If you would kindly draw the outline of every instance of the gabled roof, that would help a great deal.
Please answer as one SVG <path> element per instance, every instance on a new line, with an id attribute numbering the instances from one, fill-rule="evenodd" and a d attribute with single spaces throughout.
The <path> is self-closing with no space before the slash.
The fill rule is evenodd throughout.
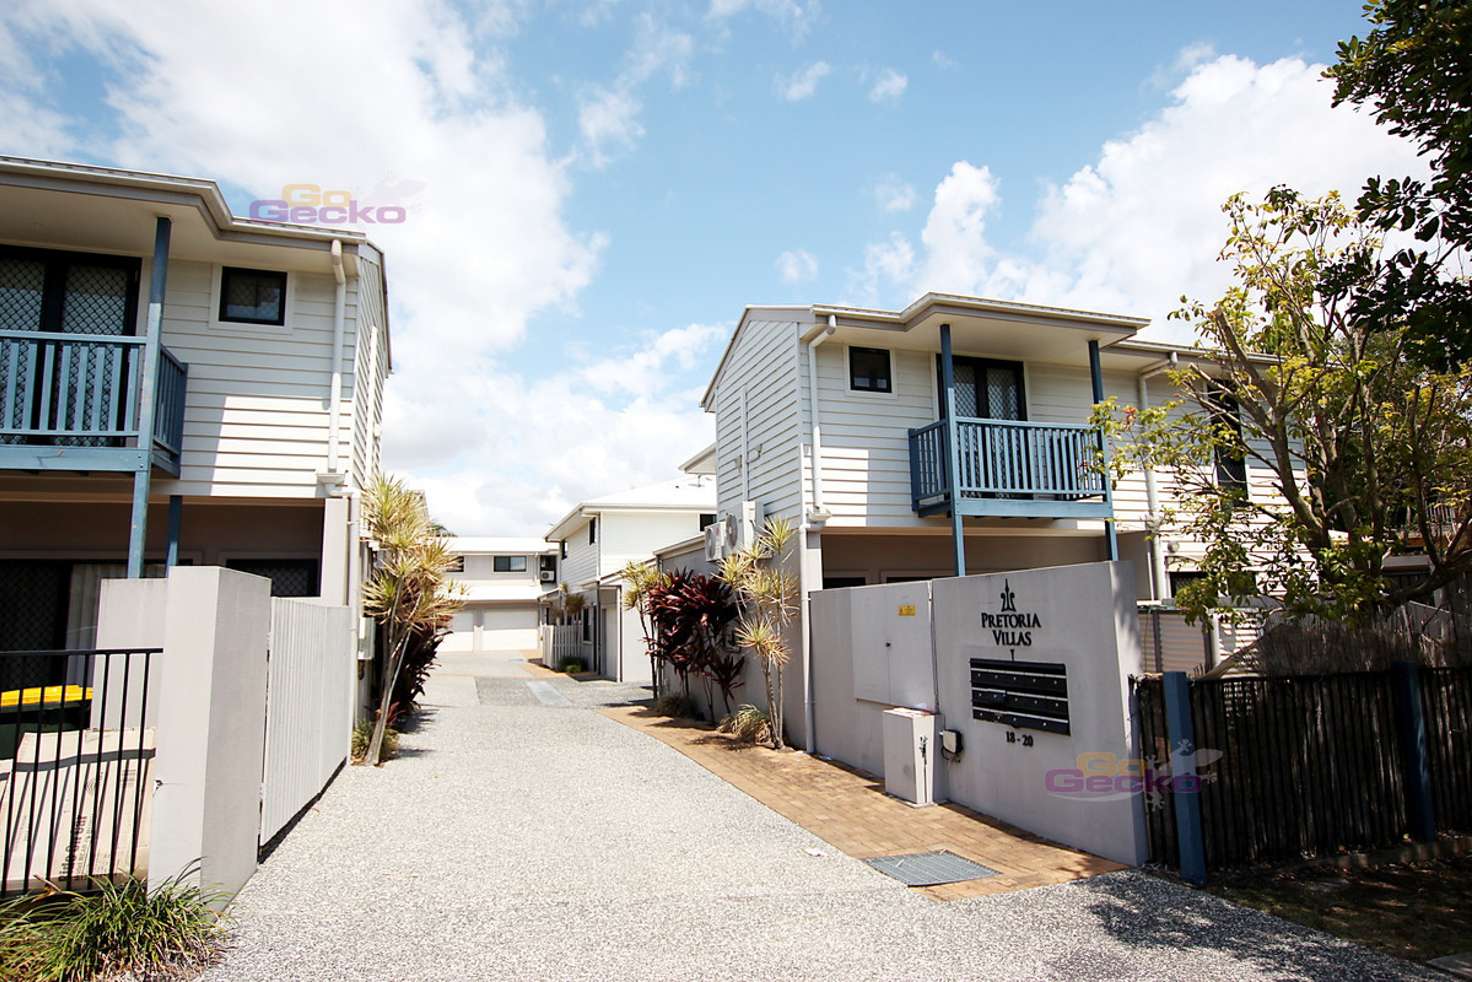
<path id="1" fill-rule="evenodd" d="M 930 292 L 923 295 L 902 310 L 897 311 L 841 305 L 818 304 L 795 306 L 746 306 L 701 399 L 701 406 L 710 412 L 715 389 L 745 325 L 756 315 L 772 314 L 801 323 L 827 322 L 830 318 L 840 326 L 883 327 L 906 331 L 938 312 L 1021 321 L 1050 322 L 1066 326 L 1085 327 L 1104 333 L 1110 343 L 1130 336 L 1149 324 L 1149 318 L 952 294 Z"/>
<path id="2" fill-rule="evenodd" d="M 449 540 L 448 549 L 451 553 L 458 555 L 508 554 L 554 554 L 558 548 L 555 544 L 536 537 L 525 536 L 523 537 L 457 537 Z"/>
<path id="3" fill-rule="evenodd" d="M 552 526 L 546 535 L 550 541 L 563 538 L 578 526 L 584 518 L 609 512 L 626 511 L 669 511 L 714 512 L 717 500 L 716 483 L 713 477 L 691 475 L 672 480 L 643 486 L 587 500 L 577 505 Z"/>

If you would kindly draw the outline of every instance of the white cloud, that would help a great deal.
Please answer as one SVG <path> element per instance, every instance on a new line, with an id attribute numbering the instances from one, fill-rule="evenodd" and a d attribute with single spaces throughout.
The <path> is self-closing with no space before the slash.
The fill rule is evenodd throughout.
<path id="1" fill-rule="evenodd" d="M 937 66 L 943 69 L 949 69 L 957 67 L 958 62 L 942 50 L 937 49 L 932 52 L 931 58 L 933 63 Z"/>
<path id="2" fill-rule="evenodd" d="M 871 102 L 877 103 L 898 101 L 908 87 L 908 77 L 892 68 L 885 68 L 881 72 L 869 90 L 868 97 Z"/>
<path id="3" fill-rule="evenodd" d="M 712 21 L 723 22 L 750 9 L 754 9 L 774 20 L 789 36 L 794 43 L 803 41 L 821 14 L 821 0 L 809 0 L 805 3 L 795 0 L 711 0 L 707 16 Z"/>
<path id="4" fill-rule="evenodd" d="M 915 252 L 909 240 L 899 232 L 893 232 L 887 241 L 869 244 L 865 247 L 863 269 L 849 272 L 849 286 L 851 301 L 862 305 L 875 306 L 892 297 L 898 289 L 908 290 L 915 273 Z"/>
<path id="5" fill-rule="evenodd" d="M 910 211 L 916 203 L 917 197 L 914 186 L 893 175 L 889 175 L 877 182 L 873 191 L 877 203 L 884 212 L 901 213 Z"/>
<path id="6" fill-rule="evenodd" d="M 813 280 L 818 274 L 818 263 L 816 257 L 804 250 L 789 250 L 781 253 L 776 260 L 776 268 L 783 282 L 793 284 Z"/>
<path id="7" fill-rule="evenodd" d="M 579 129 L 587 146 L 590 160 L 594 167 L 602 168 L 612 160 L 615 153 L 632 149 L 646 132 L 639 118 L 641 105 L 630 90 L 621 87 L 610 89 L 595 87 L 586 92 L 580 102 L 578 116 Z"/>
<path id="8" fill-rule="evenodd" d="M 819 82 L 831 73 L 831 68 L 827 62 L 820 60 L 789 76 L 778 76 L 775 81 L 776 89 L 781 98 L 789 102 L 795 102 L 807 99 L 815 94 Z"/>
<path id="9" fill-rule="evenodd" d="M 549 147 L 542 115 L 519 101 L 495 51 L 472 48 L 475 27 L 439 0 L 364 5 L 294 0 L 289 4 L 187 5 L 145 0 L 121 7 L 106 0 L 50 0 L 6 5 L 0 19 L 31 51 L 39 83 L 18 83 L 11 71 L 15 48 L 0 43 L 0 151 L 108 161 L 124 166 L 210 176 L 262 196 L 275 196 L 286 182 L 305 181 L 351 189 L 361 197 L 407 192 L 408 222 L 370 230 L 389 258 L 395 369 L 386 391 L 385 465 L 447 495 L 446 516 L 458 531 L 512 534 L 539 530 L 562 498 L 603 493 L 622 481 L 662 476 L 672 458 L 709 440 L 708 423 L 685 395 L 661 388 L 652 396 L 600 395 L 573 371 L 540 380 L 505 370 L 500 354 L 522 337 L 529 317 L 548 308 L 575 312 L 576 298 L 595 272 L 604 239 L 569 227 L 564 212 L 571 187 L 568 165 Z M 59 86 L 62 58 L 89 60 L 103 75 L 107 102 L 99 122 L 76 117 L 46 94 Z M 640 59 L 635 70 L 674 74 L 667 60 Z M 229 39 L 230 57 L 198 39 Z M 283 29 L 282 25 L 331 25 L 329 30 Z M 647 449 L 632 434 L 648 423 Z"/>
<path id="10" fill-rule="evenodd" d="M 630 151 L 646 133 L 640 118 L 642 105 L 637 93 L 640 87 L 656 75 L 666 73 L 673 88 L 682 88 L 689 82 L 689 65 L 694 49 L 694 40 L 689 34 L 673 30 L 646 12 L 635 20 L 635 38 L 624 59 L 624 66 L 611 86 L 591 86 L 579 98 L 578 122 L 590 162 L 596 168 L 606 167 L 617 153 Z"/>
<path id="11" fill-rule="evenodd" d="M 434 516 L 457 533 L 540 534 L 578 501 L 674 476 L 674 464 L 711 442 L 713 421 L 697 408 L 699 392 L 680 385 L 681 372 L 711 364 L 730 330 L 727 326 L 693 325 L 642 337 L 637 342 L 597 360 L 536 379 L 495 365 L 466 368 L 447 366 L 431 389 L 392 388 L 393 413 L 435 419 L 438 425 L 416 435 L 399 430 L 384 448 L 413 473 L 414 483 L 425 490 Z"/>
<path id="12" fill-rule="evenodd" d="M 922 290 L 933 289 L 1152 316 L 1151 336 L 1182 336 L 1185 326 L 1164 321 L 1182 294 L 1211 299 L 1226 286 L 1228 270 L 1216 261 L 1226 230 L 1221 203 L 1236 191 L 1259 195 L 1281 182 L 1314 196 L 1337 188 L 1352 198 L 1367 175 L 1425 173 L 1425 166 L 1409 144 L 1390 136 L 1364 113 L 1330 107 L 1330 84 L 1321 78 L 1322 67 L 1291 58 L 1261 65 L 1231 54 L 1202 61 L 1198 51 L 1186 77 L 1171 92 L 1169 104 L 1137 130 L 1104 144 L 1095 160 L 1058 185 L 1047 185 L 1036 208 L 1027 247 L 1002 248 L 989 233 L 988 222 L 1001 200 L 998 182 L 986 167 L 959 161 L 939 184 L 921 238 L 923 251 L 908 278 L 896 258 L 911 244 L 902 236 L 868 247 L 865 270 L 850 282 L 856 297 L 867 299 L 875 290 L 886 303 L 905 303 Z M 875 263 L 872 250 L 890 261 Z"/>

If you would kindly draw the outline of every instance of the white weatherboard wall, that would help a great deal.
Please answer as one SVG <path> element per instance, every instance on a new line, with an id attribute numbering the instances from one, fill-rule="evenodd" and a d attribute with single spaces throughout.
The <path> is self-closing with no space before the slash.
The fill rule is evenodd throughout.
<path id="1" fill-rule="evenodd" d="M 355 691 L 355 661 L 343 642 L 352 625 L 352 613 L 347 607 L 314 600 L 272 598 L 265 742 L 259 837 L 261 845 L 269 841 L 321 792 L 348 756 Z"/>
<path id="2" fill-rule="evenodd" d="M 946 767 L 946 786 L 950 799 L 1039 835 L 1123 863 L 1140 864 L 1147 856 L 1141 799 L 1137 794 L 1090 800 L 1051 793 L 1045 785 L 1047 771 L 1078 768 L 1080 754 L 1112 754 L 1122 761 L 1136 757 L 1129 707 L 1128 677 L 1141 671 L 1134 593 L 1134 572 L 1129 564 L 1115 562 L 936 580 L 931 583 L 938 687 L 945 726 L 961 731 L 965 743 L 963 756 Z M 1033 730 L 1014 731 L 1006 724 L 972 719 L 970 659 L 1010 659 L 1059 663 L 1066 667 L 1071 733 L 1066 735 Z M 1017 613 L 1036 615 L 1038 623 L 1024 646 L 1014 638 L 998 640 L 984 624 L 982 615 L 1003 613 L 1003 594 L 1012 596 Z M 1008 732 L 1018 733 L 1017 742 L 1007 742 Z M 1020 737 L 1031 735 L 1030 747 Z"/>

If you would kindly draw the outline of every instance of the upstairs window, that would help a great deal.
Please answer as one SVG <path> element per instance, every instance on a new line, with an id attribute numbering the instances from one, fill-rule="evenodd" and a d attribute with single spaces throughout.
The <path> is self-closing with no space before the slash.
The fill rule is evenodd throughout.
<path id="1" fill-rule="evenodd" d="M 549 555 L 544 555 L 540 557 L 539 565 L 541 572 L 556 572 L 556 557 Z"/>
<path id="2" fill-rule="evenodd" d="M 885 393 L 892 392 L 891 358 L 889 350 L 872 348 L 852 347 L 848 348 L 850 384 L 851 390 Z"/>
<path id="3" fill-rule="evenodd" d="M 714 524 L 717 520 L 717 515 L 713 513 L 703 513 L 699 515 L 699 528 L 702 532 L 708 527 Z"/>
<path id="4" fill-rule="evenodd" d="M 588 544 L 595 544 L 597 541 L 597 517 L 589 519 L 588 534 Z"/>
<path id="5" fill-rule="evenodd" d="M 561 540 L 559 544 L 560 552 L 560 557 L 562 560 L 566 560 L 568 556 L 568 545 L 566 540 Z"/>
<path id="6" fill-rule="evenodd" d="M 1218 486 L 1226 490 L 1246 496 L 1248 487 L 1245 446 L 1243 442 L 1239 404 L 1234 395 L 1223 386 L 1214 387 L 1209 397 L 1210 403 L 1208 409 L 1213 421 L 1227 439 L 1219 441 L 1214 450 L 1215 475 Z"/>
<path id="7" fill-rule="evenodd" d="M 527 571 L 527 556 L 494 556 L 493 561 L 493 571 L 499 573 L 507 573 L 514 572 L 523 573 Z"/>
<path id="8" fill-rule="evenodd" d="M 223 267 L 221 278 L 219 321 L 281 326 L 285 324 L 285 305 L 287 274 L 282 272 Z"/>

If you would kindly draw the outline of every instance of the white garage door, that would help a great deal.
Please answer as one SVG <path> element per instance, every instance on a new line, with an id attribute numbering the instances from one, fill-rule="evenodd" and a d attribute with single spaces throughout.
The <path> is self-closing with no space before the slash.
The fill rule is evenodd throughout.
<path id="1" fill-rule="evenodd" d="M 488 650 L 535 650 L 538 643 L 538 611 L 537 607 L 521 608 L 490 607 L 485 609 L 482 621 L 482 648 Z"/>

